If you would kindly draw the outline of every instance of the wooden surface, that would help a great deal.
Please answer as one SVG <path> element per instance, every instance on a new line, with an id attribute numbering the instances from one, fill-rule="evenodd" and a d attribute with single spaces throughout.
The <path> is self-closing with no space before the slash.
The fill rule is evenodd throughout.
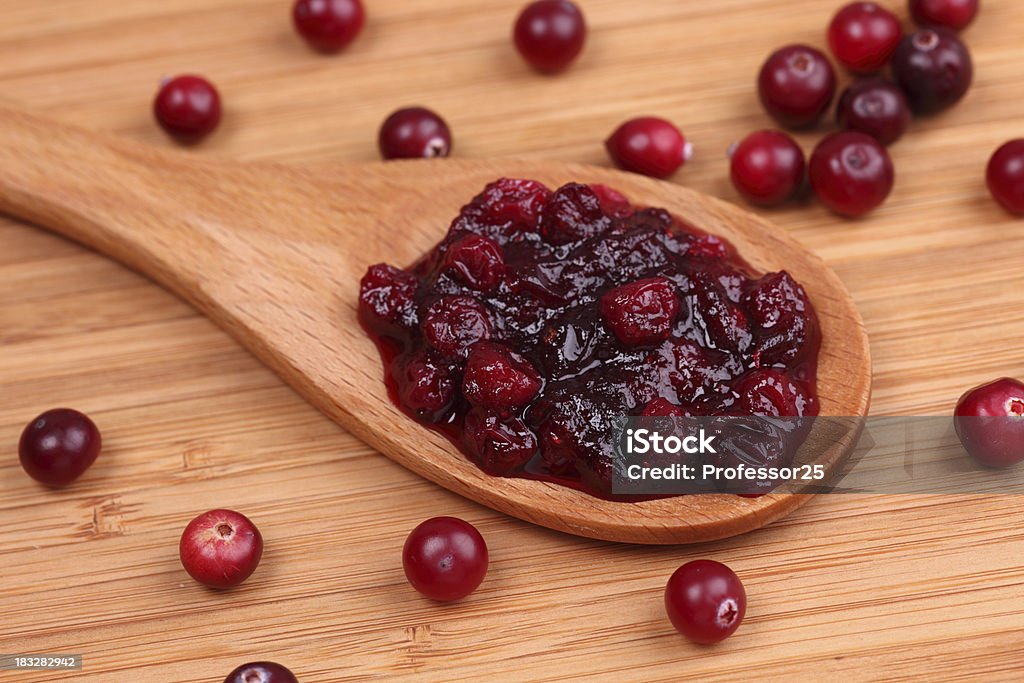
<path id="1" fill-rule="evenodd" d="M 23 225 L 3 221 L 0 233 L 0 443 L 10 444 L 0 465 L 0 652 L 85 652 L 86 670 L 67 681 L 217 681 L 239 662 L 266 657 L 289 664 L 305 682 L 370 678 L 444 680 L 576 678 L 701 680 L 841 675 L 848 679 L 1019 678 L 1024 637 L 1024 510 L 1018 497 L 822 497 L 764 531 L 695 548 L 647 548 L 581 540 L 495 514 L 423 480 L 374 453 L 311 408 L 210 323 L 157 286 L 73 244 Z M 348 54 L 330 60 L 308 54 L 290 33 L 285 2 L 175 0 L 161 3 L 7 0 L 0 9 L 0 94 L 87 127 L 165 145 L 147 113 L 157 78 L 165 73 L 196 70 L 214 77 L 228 101 L 225 128 L 195 154 L 307 162 L 372 161 L 375 126 L 394 107 L 419 102 L 436 108 L 450 119 L 459 156 L 518 156 L 604 163 L 600 140 L 624 117 L 645 112 L 674 118 L 694 141 L 698 155 L 674 180 L 733 201 L 723 153 L 730 141 L 768 122 L 756 104 L 751 81 L 764 54 L 785 41 L 815 42 L 837 3 L 816 0 L 584 3 L 593 31 L 578 67 L 560 79 L 540 78 L 524 70 L 506 39 L 514 2 L 374 2 L 366 33 Z M 976 59 L 976 86 L 956 110 L 916 125 L 893 150 L 897 187 L 888 204 L 868 219 L 846 223 L 809 204 L 769 216 L 833 265 L 858 302 L 873 342 L 875 414 L 945 414 L 964 388 L 999 375 L 1024 375 L 1020 341 L 1024 316 L 1024 225 L 1002 214 L 983 190 L 983 164 L 997 144 L 1020 134 L 1022 5 L 1012 0 L 987 0 L 982 17 L 966 34 Z M 476 523 L 491 544 L 492 568 L 481 590 L 460 605 L 438 606 L 423 601 L 406 586 L 398 559 L 401 542 L 414 524 L 432 514 L 457 514 Z M 676 565 L 697 557 L 719 558 L 738 570 L 751 596 L 747 619 L 739 634 L 715 649 L 692 647 L 669 629 L 661 604 L 663 584 Z M 181 529 L 196 512 L 214 506 L 236 507 L 258 522 L 268 543 L 263 565 L 241 590 L 216 595 L 192 584 L 177 564 L 175 545 Z M 13 447 L 26 420 L 57 404 L 77 406 L 95 416 L 107 439 L 107 451 L 77 486 L 47 493 L 22 476 Z M 51 681 L 59 676 L 0 673 L 0 680 Z"/>

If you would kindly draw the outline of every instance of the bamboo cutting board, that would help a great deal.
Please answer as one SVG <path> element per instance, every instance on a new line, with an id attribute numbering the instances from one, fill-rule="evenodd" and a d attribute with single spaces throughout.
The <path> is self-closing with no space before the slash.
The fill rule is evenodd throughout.
<path id="1" fill-rule="evenodd" d="M 83 653 L 86 668 L 76 675 L 0 673 L 0 681 L 220 681 L 235 665 L 260 658 L 285 662 L 304 682 L 366 679 L 411 680 L 551 679 L 720 680 L 842 676 L 849 680 L 1014 679 L 1024 672 L 1024 502 L 1018 497 L 821 497 L 784 520 L 754 534 L 697 547 L 635 547 L 583 540 L 538 528 L 461 500 L 375 454 L 304 403 L 211 324 L 159 288 L 94 253 L 30 227 L 0 218 L 0 653 Z M 148 111 L 157 81 L 164 74 L 194 71 L 209 75 L 223 91 L 227 110 L 224 128 L 194 154 L 329 163 L 375 159 L 375 127 L 393 108 L 425 103 L 450 120 L 460 156 L 519 156 L 606 163 L 600 141 L 627 116 L 654 113 L 678 121 L 697 149 L 676 181 L 733 201 L 724 153 L 730 141 L 770 123 L 757 104 L 752 81 L 763 58 L 781 43 L 803 41 L 818 44 L 839 0 L 583 1 L 592 32 L 582 60 L 561 78 L 536 77 L 518 61 L 507 37 L 519 3 L 494 0 L 368 0 L 368 28 L 348 53 L 328 59 L 310 53 L 291 32 L 287 0 L 5 0 L 0 7 L 0 95 L 83 125 L 166 146 Z M 1024 376 L 1024 224 L 1001 213 L 984 191 L 983 166 L 997 144 L 1024 133 L 1019 103 L 1024 94 L 1024 3 L 986 0 L 980 20 L 965 33 L 975 58 L 976 84 L 960 107 L 922 122 L 893 148 L 898 184 L 888 204 L 867 219 L 842 222 L 811 203 L 769 215 L 832 264 L 860 306 L 872 340 L 875 414 L 948 414 L 963 389 L 1000 375 Z M 410 590 L 401 571 L 400 546 L 414 524 L 437 513 L 461 516 L 476 524 L 488 540 L 493 563 L 483 587 L 459 605 L 434 605 Z M 701 556 L 725 561 L 742 576 L 750 597 L 747 619 L 736 636 L 714 648 L 693 647 L 670 629 L 661 604 L 664 583 L 678 564 Z M 230 593 L 211 593 L 188 580 L 177 560 L 177 539 L 188 519 L 209 507 L 235 507 L 255 519 L 268 543 L 262 566 L 246 585 Z M 15 457 L 18 434 L 33 415 L 61 404 L 92 414 L 105 434 L 105 453 L 81 481 L 63 492 L 46 491 L 24 476 Z M 809 152 L 817 136 L 799 137 Z"/>

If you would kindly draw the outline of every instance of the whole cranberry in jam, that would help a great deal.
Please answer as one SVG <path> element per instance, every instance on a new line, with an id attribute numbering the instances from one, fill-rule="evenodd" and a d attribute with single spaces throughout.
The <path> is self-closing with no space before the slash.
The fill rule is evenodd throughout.
<path id="1" fill-rule="evenodd" d="M 868 79 L 853 83 L 842 94 L 838 102 L 836 116 L 838 124 L 845 129 L 859 131 L 870 135 L 884 145 L 890 145 L 903 136 L 910 122 L 910 112 L 908 103 L 901 89 L 891 83 L 881 79 Z"/>
<path id="2" fill-rule="evenodd" d="M 541 223 L 541 233 L 548 242 L 557 245 L 564 245 L 591 237 L 607 229 L 609 222 L 608 217 L 604 214 L 599 197 L 589 186 L 575 183 L 571 183 L 559 188 L 549 199 L 544 208 Z"/>
<path id="3" fill-rule="evenodd" d="M 1024 461 L 1024 382 L 1009 378 L 1002 378 L 970 390 L 961 397 L 956 407 L 954 420 L 956 431 L 962 444 L 971 456 L 984 465 L 996 468 L 1008 467 Z"/>
<path id="4" fill-rule="evenodd" d="M 1024 139 L 1016 139 L 1005 143 L 994 152 L 987 165 L 986 179 L 989 190 L 994 199 L 1004 208 L 1011 213 L 1024 216 Z"/>
<path id="5" fill-rule="evenodd" d="M 637 281 L 620 286 L 605 293 L 601 300 L 601 312 L 607 324 L 621 343 L 629 345 L 640 345 L 657 343 L 668 338 L 679 309 L 679 300 L 674 282 L 663 277 L 655 277 Z"/>
<path id="6" fill-rule="evenodd" d="M 89 417 L 75 410 L 62 408 L 47 411 L 38 416 L 23 429 L 19 444 L 19 456 L 22 467 L 33 479 L 50 486 L 59 487 L 72 483 L 91 466 L 101 452 L 102 442 L 99 430 Z"/>
<path id="7" fill-rule="evenodd" d="M 488 339 L 491 334 L 491 325 L 489 313 L 483 304 L 468 296 L 446 296 L 438 300 L 427 310 L 423 324 L 423 334 L 428 343 L 440 354 L 447 357 L 465 356 L 470 346 L 480 341 Z"/>
<path id="8" fill-rule="evenodd" d="M 381 126 L 378 137 L 379 150 L 384 159 L 403 159 L 448 157 L 452 144 L 451 132 L 447 124 L 439 115 L 428 109 L 421 107 L 411 107 L 397 110 L 390 115 Z"/>
<path id="9" fill-rule="evenodd" d="M 734 390 L 738 396 L 737 405 L 740 411 L 746 415 L 773 417 L 798 417 L 815 413 L 816 409 L 810 407 L 811 398 L 801 386 L 784 372 L 772 369 L 756 369 L 744 376 L 736 383 Z"/>
<path id="10" fill-rule="evenodd" d="M 361 0 L 297 0 L 293 7 L 293 19 L 296 29 L 312 48 L 327 53 L 339 52 L 357 37 L 364 25 L 365 15 Z"/>
<path id="11" fill-rule="evenodd" d="M 536 436 L 522 419 L 494 412 L 481 408 L 474 408 L 466 414 L 464 425 L 465 444 L 472 459 L 486 472 L 500 476 L 510 474 L 524 465 L 536 454 L 538 447 Z"/>
<path id="12" fill-rule="evenodd" d="M 913 20 L 922 26 L 942 26 L 958 31 L 967 27 L 976 17 L 980 4 L 979 0 L 910 0 L 909 5 Z"/>
<path id="13" fill-rule="evenodd" d="M 463 383 L 463 394 L 472 405 L 501 412 L 510 412 L 529 403 L 540 390 L 541 380 L 538 371 L 523 357 L 500 344 L 489 342 L 479 342 L 472 347 L 466 362 Z"/>
<path id="14" fill-rule="evenodd" d="M 456 392 L 455 379 L 455 371 L 451 365 L 433 353 L 424 349 L 418 349 L 398 358 L 392 366 L 392 379 L 402 406 L 419 420 L 429 423 L 438 423 L 447 420 L 453 407 Z"/>
<path id="15" fill-rule="evenodd" d="M 483 538 L 474 526 L 460 519 L 451 517 L 435 517 L 420 524 L 408 536 L 403 549 L 403 567 L 409 583 L 424 596 L 439 601 L 454 601 L 466 597 L 482 583 L 488 568 L 488 549 Z"/>
<path id="16" fill-rule="evenodd" d="M 797 44 L 784 47 L 773 53 L 762 66 L 758 79 L 758 90 L 761 103 L 769 114 L 785 127 L 802 128 L 814 125 L 824 116 L 835 95 L 836 79 L 834 70 L 827 58 L 820 50 L 806 45 Z"/>
<path id="17" fill-rule="evenodd" d="M 878 71 L 886 65 L 899 43 L 902 33 L 899 20 L 893 13 L 873 2 L 854 2 L 846 5 L 839 10 L 830 23 L 827 33 L 830 48 L 838 61 L 852 71 L 863 73 Z"/>
<path id="18" fill-rule="evenodd" d="M 225 679 L 223 683 L 298 683 L 298 680 L 290 670 L 278 663 L 265 661 L 243 664 L 232 671 Z"/>
<path id="19" fill-rule="evenodd" d="M 968 49 L 954 31 L 941 27 L 930 27 L 921 29 L 904 37 L 892 57 L 891 65 L 894 78 L 906 95 L 913 112 L 924 115 L 931 114 L 952 106 L 964 96 L 970 87 L 973 76 L 973 65 Z"/>
<path id="20" fill-rule="evenodd" d="M 832 134 L 824 139 L 812 154 L 809 167 L 809 175 L 812 188 L 822 204 L 837 214 L 849 217 L 859 217 L 873 210 L 883 203 L 891 191 L 894 181 L 894 168 L 886 150 L 874 137 L 855 131 L 845 131 Z"/>
<path id="21" fill-rule="evenodd" d="M 746 608 L 746 594 L 742 583 L 737 575 L 725 565 L 711 560 L 696 560 L 687 563 L 678 568 L 669 579 L 665 592 L 665 608 L 672 623 L 679 632 L 695 643 L 707 645 L 718 643 L 733 634 L 742 622 Z"/>
<path id="22" fill-rule="evenodd" d="M 415 276 L 383 263 L 371 266 L 361 280 L 359 314 L 364 323 L 383 331 L 394 331 L 415 326 L 418 320 L 415 297 L 419 283 Z"/>
<path id="23" fill-rule="evenodd" d="M 460 239 L 451 245 L 445 255 L 445 268 L 457 279 L 472 289 L 484 292 L 494 289 L 502 280 L 504 273 L 504 261 L 501 247 L 490 238 L 471 234 Z"/>
<path id="24" fill-rule="evenodd" d="M 158 122 L 167 133 L 182 143 L 195 143 L 212 133 L 220 124 L 222 112 L 220 95 L 214 86 L 204 78 L 192 75 L 182 75 L 163 82 L 154 102 L 154 114 Z"/>
<path id="25" fill-rule="evenodd" d="M 256 526 L 245 516 L 232 510 L 216 509 L 199 515 L 188 524 L 180 538 L 179 551 L 181 563 L 190 576 L 198 582 L 211 588 L 224 589 L 239 585 L 252 575 L 259 563 L 263 552 L 263 538 Z"/>
<path id="26" fill-rule="evenodd" d="M 538 0 L 526 6 L 521 12 L 514 26 L 513 37 L 517 49 L 523 58 L 536 70 L 551 73 L 564 70 L 575 60 L 583 48 L 586 36 L 586 27 L 583 15 L 576 3 L 567 0 Z"/>
<path id="27" fill-rule="evenodd" d="M 730 152 L 730 177 L 735 188 L 747 201 L 758 206 L 771 207 L 780 205 L 796 197 L 804 182 L 806 163 L 803 151 L 793 138 L 783 132 L 774 130 L 763 130 L 752 133 L 745 138 Z"/>
<path id="28" fill-rule="evenodd" d="M 655 117 L 640 117 L 627 121 L 617 128 L 604 144 L 611 158 L 618 167 L 625 170 L 657 178 L 667 178 L 674 174 L 691 156 L 692 148 L 678 128 L 667 120 Z"/>

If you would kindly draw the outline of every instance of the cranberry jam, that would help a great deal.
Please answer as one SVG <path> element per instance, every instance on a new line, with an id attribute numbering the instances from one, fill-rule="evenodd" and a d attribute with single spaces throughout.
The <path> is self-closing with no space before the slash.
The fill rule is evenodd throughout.
<path id="1" fill-rule="evenodd" d="M 818 414 L 814 375 L 820 340 L 818 320 L 803 288 L 784 271 L 756 276 L 726 241 L 680 223 L 662 208 L 634 208 L 623 195 L 607 187 L 569 184 L 554 191 L 532 180 L 501 179 L 489 185 L 461 211 L 441 244 L 406 271 L 383 263 L 370 267 L 361 282 L 359 319 L 380 347 L 392 396 L 405 412 L 449 436 L 473 462 L 490 474 L 553 481 L 610 498 L 614 419 L 626 415 L 742 415 L 801 416 Z"/>

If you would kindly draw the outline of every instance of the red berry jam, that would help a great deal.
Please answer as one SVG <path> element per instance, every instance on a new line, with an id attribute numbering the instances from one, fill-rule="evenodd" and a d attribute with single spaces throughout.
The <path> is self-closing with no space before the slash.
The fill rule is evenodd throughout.
<path id="1" fill-rule="evenodd" d="M 410 415 L 449 436 L 475 464 L 491 474 L 554 481 L 610 498 L 615 417 L 657 414 L 802 416 L 818 414 L 814 375 L 820 339 L 818 322 L 804 289 L 785 272 L 755 275 L 726 241 L 681 223 L 663 209 L 632 207 L 624 196 L 606 187 L 570 184 L 553 191 L 536 181 L 501 179 L 489 185 L 463 209 L 440 244 L 407 270 L 380 263 L 369 268 L 361 283 L 359 312 L 362 323 L 381 348 L 392 398 Z"/>

